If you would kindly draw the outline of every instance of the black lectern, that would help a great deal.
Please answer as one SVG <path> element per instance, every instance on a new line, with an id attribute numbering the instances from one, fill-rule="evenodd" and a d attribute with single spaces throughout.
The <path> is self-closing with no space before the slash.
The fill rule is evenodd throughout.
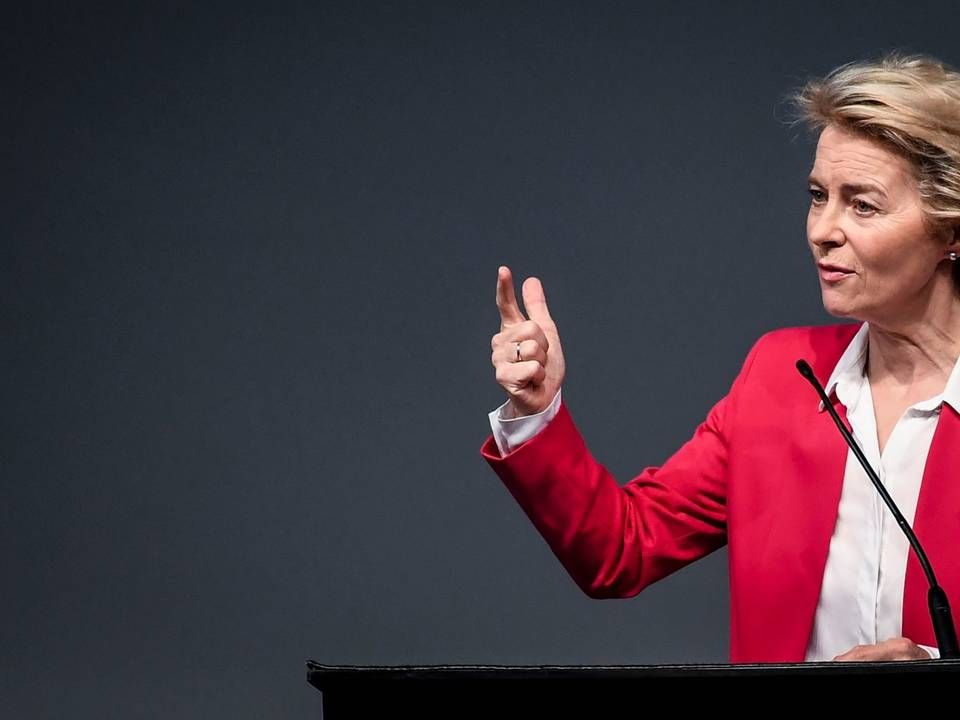
<path id="1" fill-rule="evenodd" d="M 603 712 L 652 710 L 652 698 L 689 708 L 734 709 L 728 704 L 736 698 L 758 705 L 759 694 L 738 695 L 738 691 L 773 689 L 776 681 L 797 678 L 831 678 L 852 681 L 872 678 L 889 687 L 889 681 L 931 675 L 960 676 L 960 660 L 926 661 L 866 663 L 817 663 L 738 665 L 571 666 L 506 667 L 502 666 L 331 666 L 307 662 L 307 681 L 323 693 L 324 720 L 379 717 L 473 717 L 476 712 L 483 717 L 514 717 L 534 712 L 538 718 L 548 712 L 588 717 Z M 788 699 L 780 695 L 776 700 L 786 708 L 811 707 L 819 701 L 821 712 L 825 710 L 823 692 L 805 692 L 795 683 Z M 712 687 L 718 692 L 703 692 Z"/>

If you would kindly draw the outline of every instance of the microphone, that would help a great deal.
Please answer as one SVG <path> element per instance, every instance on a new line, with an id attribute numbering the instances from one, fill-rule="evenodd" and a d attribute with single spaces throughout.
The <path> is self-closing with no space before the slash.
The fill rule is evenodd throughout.
<path id="1" fill-rule="evenodd" d="M 943 589 L 937 583 L 933 569 L 914 532 L 905 519 L 845 425 L 836 412 L 831 402 L 806 361 L 800 358 L 796 364 L 798 371 L 814 387 L 844 438 L 907 537 L 920 562 L 929 585 L 928 604 L 941 658 L 947 659 L 960 657 L 960 651 L 947 596 Z"/>

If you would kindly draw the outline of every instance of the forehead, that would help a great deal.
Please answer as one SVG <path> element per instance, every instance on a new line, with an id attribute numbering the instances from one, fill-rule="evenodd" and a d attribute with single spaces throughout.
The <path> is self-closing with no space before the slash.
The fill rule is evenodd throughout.
<path id="1" fill-rule="evenodd" d="M 851 182 L 859 180 L 867 180 L 879 183 L 891 191 L 894 187 L 911 185 L 915 178 L 914 168 L 908 160 L 876 140 L 863 135 L 830 125 L 823 130 L 818 141 L 812 174 L 818 181 L 830 184 L 837 182 Z"/>

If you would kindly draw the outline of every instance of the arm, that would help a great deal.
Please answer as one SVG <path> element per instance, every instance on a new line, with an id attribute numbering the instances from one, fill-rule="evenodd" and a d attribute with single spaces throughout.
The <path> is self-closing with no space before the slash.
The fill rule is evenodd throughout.
<path id="1" fill-rule="evenodd" d="M 661 468 L 647 468 L 623 487 L 590 453 L 564 404 L 557 415 L 541 432 L 510 454 L 502 456 L 491 437 L 481 450 L 483 455 L 575 581 L 589 597 L 630 597 L 659 579 L 722 546 L 726 541 L 726 480 L 727 456 L 723 428 L 728 399 L 720 400 L 694 434 Z"/>
<path id="2" fill-rule="evenodd" d="M 511 397 L 510 417 L 535 416 L 523 419 L 534 428 L 519 444 L 506 441 L 496 432 L 503 421 L 491 417 L 494 433 L 481 452 L 579 586 L 592 597 L 620 597 L 634 595 L 651 583 L 722 546 L 726 542 L 727 450 L 731 410 L 752 364 L 757 346 L 750 354 L 729 395 L 715 405 L 693 435 L 661 468 L 647 468 L 623 487 L 592 457 L 563 402 L 552 418 L 547 404 L 558 399 L 563 367 L 559 354 L 559 372 L 552 372 L 560 346 L 559 335 L 549 313 L 538 281 L 529 294 L 525 283 L 525 299 L 535 300 L 530 323 L 516 307 L 509 272 L 502 268 L 498 280 L 498 302 L 501 312 L 501 332 L 493 337 L 493 360 L 498 380 Z M 515 356 L 518 342 L 530 350 L 522 358 L 537 354 L 537 361 L 527 371 Z"/>

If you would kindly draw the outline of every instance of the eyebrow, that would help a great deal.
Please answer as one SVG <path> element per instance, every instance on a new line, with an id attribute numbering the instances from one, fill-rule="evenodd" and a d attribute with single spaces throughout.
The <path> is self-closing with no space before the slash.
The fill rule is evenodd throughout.
<path id="1" fill-rule="evenodd" d="M 841 191 L 847 195 L 868 193 L 873 192 L 884 198 L 888 197 L 886 193 L 880 186 L 870 183 L 845 183 L 840 186 Z M 808 179 L 808 183 L 825 187 L 818 179 L 811 175 Z"/>

